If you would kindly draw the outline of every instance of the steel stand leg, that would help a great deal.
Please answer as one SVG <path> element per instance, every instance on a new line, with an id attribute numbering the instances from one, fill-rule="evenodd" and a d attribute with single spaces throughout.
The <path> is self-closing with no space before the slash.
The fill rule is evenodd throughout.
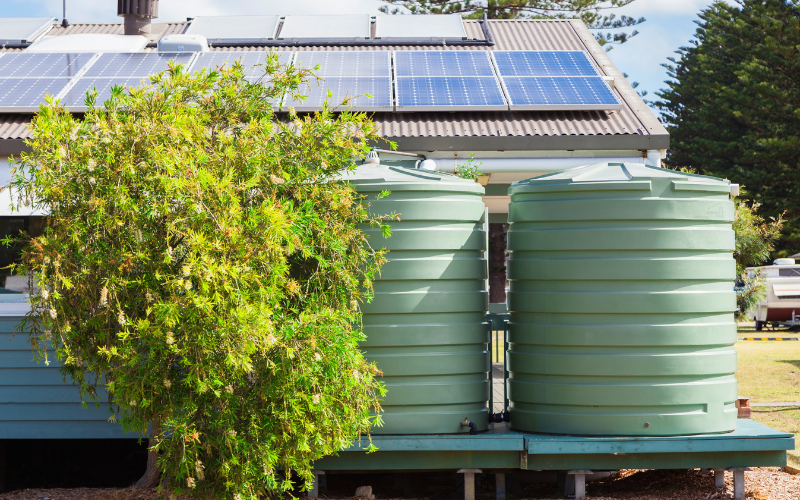
<path id="1" fill-rule="evenodd" d="M 744 469 L 733 470 L 734 488 L 734 499 L 744 499 L 745 497 Z"/>
<path id="2" fill-rule="evenodd" d="M 585 497 L 585 478 L 586 474 L 591 474 L 592 472 L 588 470 L 572 470 L 567 472 L 567 480 L 565 490 L 566 495 L 577 499 Z"/>
<path id="3" fill-rule="evenodd" d="M 505 500 L 506 496 L 505 473 L 497 472 L 499 473 L 495 473 L 496 483 L 496 500 Z"/>
<path id="4" fill-rule="evenodd" d="M 456 472 L 464 474 L 464 490 L 465 500 L 475 500 L 475 473 L 479 473 L 483 472 L 479 469 L 461 469 Z"/>
<path id="5" fill-rule="evenodd" d="M 723 487 L 725 486 L 725 473 L 724 469 L 714 469 L 714 473 L 715 485 L 716 488 Z"/>
<path id="6" fill-rule="evenodd" d="M 324 475 L 326 473 L 323 471 L 313 470 L 314 479 L 313 484 L 311 489 L 307 492 L 307 497 L 312 498 L 319 498 L 320 475 Z"/>

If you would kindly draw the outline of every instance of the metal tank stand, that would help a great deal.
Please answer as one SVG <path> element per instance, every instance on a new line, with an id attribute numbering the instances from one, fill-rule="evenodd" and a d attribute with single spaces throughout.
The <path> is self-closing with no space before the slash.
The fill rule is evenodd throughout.
<path id="1" fill-rule="evenodd" d="M 475 473 L 480 473 L 483 471 L 480 469 L 459 469 L 457 473 L 464 473 L 464 496 L 465 500 L 475 500 Z"/>

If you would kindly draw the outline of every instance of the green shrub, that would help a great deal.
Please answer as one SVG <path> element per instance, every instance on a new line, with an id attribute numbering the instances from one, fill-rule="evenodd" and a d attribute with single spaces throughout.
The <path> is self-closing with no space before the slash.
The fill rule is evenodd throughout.
<path id="1" fill-rule="evenodd" d="M 367 142 L 377 140 L 374 126 L 365 114 L 324 110 L 301 118 L 292 111 L 280 120 L 269 105 L 310 78 L 310 71 L 282 66 L 270 55 L 262 83 L 248 83 L 242 66 L 188 76 L 179 66 L 151 78 L 150 84 L 136 89 L 115 88 L 111 99 L 99 107 L 87 96 L 90 109 L 81 120 L 54 102 L 42 107 L 32 123 L 31 152 L 23 155 L 12 183 L 21 203 L 32 203 L 50 212 L 43 236 L 29 240 L 18 272 L 30 274 L 40 290 L 31 296 L 32 311 L 20 327 L 30 330 L 33 349 L 48 362 L 45 346 L 53 344 L 64 375 L 76 381 L 85 400 L 101 398 L 106 389 L 116 418 L 128 432 L 146 433 L 151 422 L 158 463 L 171 488 L 219 498 L 251 498 L 311 481 L 311 461 L 335 452 L 369 429 L 384 389 L 358 349 L 359 302 L 369 297 L 371 280 L 383 260 L 383 252 L 371 249 L 358 225 L 381 223 L 370 218 L 363 201 L 350 186 L 332 180 L 367 151 Z"/>

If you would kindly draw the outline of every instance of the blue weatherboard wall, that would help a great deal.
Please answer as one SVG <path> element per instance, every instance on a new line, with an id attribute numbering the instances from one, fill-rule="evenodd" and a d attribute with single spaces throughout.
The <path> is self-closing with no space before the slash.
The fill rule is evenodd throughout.
<path id="1" fill-rule="evenodd" d="M 50 365 L 36 363 L 26 334 L 13 334 L 21 320 L 21 316 L 0 317 L 0 439 L 13 439 L 138 438 L 136 434 L 125 434 L 118 423 L 109 422 L 108 405 L 102 405 L 98 410 L 91 402 L 88 408 L 81 407 L 78 386 L 73 386 L 70 380 L 65 383 L 59 370 L 60 365 L 52 355 Z"/>

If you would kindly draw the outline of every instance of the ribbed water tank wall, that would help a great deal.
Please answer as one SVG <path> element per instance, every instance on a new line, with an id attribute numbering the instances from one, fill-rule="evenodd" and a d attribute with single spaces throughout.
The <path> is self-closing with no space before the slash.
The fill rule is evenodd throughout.
<path id="1" fill-rule="evenodd" d="M 558 172 L 511 185 L 508 276 L 510 280 L 509 389 L 512 428 L 529 432 L 588 435 L 682 435 L 733 431 L 737 416 L 736 353 L 733 346 L 736 336 L 732 221 L 734 210 L 728 181 L 637 164 L 605 163 Z"/>
<path id="2" fill-rule="evenodd" d="M 382 190 L 391 191 L 390 195 L 371 204 L 372 215 L 398 214 L 401 221 L 391 221 L 392 236 L 384 239 L 379 229 L 367 228 L 372 247 L 389 249 L 388 260 L 374 284 L 374 300 L 363 305 L 363 330 L 367 338 L 363 345 L 366 358 L 376 362 L 388 391 L 382 403 L 384 426 L 372 429 L 374 434 L 429 434 L 470 432 L 460 424 L 465 417 L 483 430 L 488 427 L 489 372 L 490 368 L 488 325 L 486 319 L 488 296 L 485 286 L 486 276 L 483 187 L 474 181 L 435 172 L 368 164 L 345 176 L 358 191 L 373 201 Z"/>

